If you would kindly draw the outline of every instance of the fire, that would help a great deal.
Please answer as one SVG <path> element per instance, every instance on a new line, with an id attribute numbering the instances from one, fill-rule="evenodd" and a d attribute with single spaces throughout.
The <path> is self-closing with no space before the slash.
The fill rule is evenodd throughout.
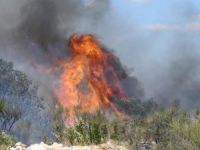
<path id="1" fill-rule="evenodd" d="M 57 59 L 55 61 L 58 67 L 58 68 L 62 69 L 62 73 L 60 75 L 60 79 L 61 83 L 58 89 L 57 96 L 59 101 L 62 106 L 70 110 L 70 115 L 73 116 L 74 112 L 73 113 L 74 108 L 81 112 L 85 111 L 92 112 L 100 108 L 109 108 L 117 112 L 117 110 L 109 99 L 115 97 L 126 97 L 126 94 L 121 85 L 120 80 L 114 68 L 111 64 L 112 60 L 118 61 L 116 57 L 112 54 L 104 49 L 96 39 L 90 34 L 82 35 L 81 36 L 73 35 L 70 39 L 69 44 L 69 48 L 72 54 L 69 59 L 65 60 L 61 60 Z"/>

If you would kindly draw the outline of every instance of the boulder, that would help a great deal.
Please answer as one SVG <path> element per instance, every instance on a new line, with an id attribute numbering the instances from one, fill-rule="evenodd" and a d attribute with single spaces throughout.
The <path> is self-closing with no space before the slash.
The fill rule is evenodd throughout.
<path id="1" fill-rule="evenodd" d="M 10 147 L 6 149 L 8 150 L 26 150 L 26 145 L 20 142 L 18 142 L 13 146 L 15 147 Z"/>
<path id="2" fill-rule="evenodd" d="M 127 149 L 121 146 L 117 146 L 110 144 L 112 143 L 103 144 L 96 146 L 98 145 L 82 146 L 78 146 L 64 147 L 63 144 L 53 143 L 52 145 L 48 145 L 42 142 L 40 144 L 36 144 L 30 145 L 27 149 L 25 145 L 20 142 L 19 142 L 17 143 L 16 143 L 14 147 L 8 148 L 8 150 L 127 150 Z"/>

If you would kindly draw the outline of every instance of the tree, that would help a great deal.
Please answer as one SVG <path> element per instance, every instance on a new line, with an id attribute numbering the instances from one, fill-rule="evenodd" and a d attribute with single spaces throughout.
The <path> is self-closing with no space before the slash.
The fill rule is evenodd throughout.
<path id="1" fill-rule="evenodd" d="M 33 122 L 40 122 L 40 125 L 39 125 L 42 129 L 41 121 L 41 119 L 43 123 L 48 122 L 47 119 L 49 117 L 44 117 L 38 116 L 38 112 L 39 112 L 44 109 L 44 107 L 42 101 L 43 99 L 38 97 L 37 94 L 38 86 L 32 84 L 32 81 L 27 78 L 26 74 L 25 74 L 20 71 L 13 69 L 13 64 L 12 62 L 8 62 L 1 59 L 0 60 L 0 131 L 4 130 L 5 131 L 11 134 L 14 134 L 19 137 L 21 135 L 18 130 L 18 134 L 12 130 L 14 125 L 15 126 L 15 130 L 19 129 L 23 130 L 23 127 L 20 127 L 20 121 L 17 121 L 22 118 L 24 122 L 25 121 L 29 122 L 33 120 L 35 121 Z M 47 125 L 42 124 L 45 126 Z"/>
<path id="2" fill-rule="evenodd" d="M 1 130 L 4 130 L 9 132 L 14 124 L 15 122 L 21 118 L 21 110 L 19 110 L 15 108 L 12 106 L 4 106 L 5 100 L 3 99 L 1 100 L 0 101 L 0 118 Z"/>

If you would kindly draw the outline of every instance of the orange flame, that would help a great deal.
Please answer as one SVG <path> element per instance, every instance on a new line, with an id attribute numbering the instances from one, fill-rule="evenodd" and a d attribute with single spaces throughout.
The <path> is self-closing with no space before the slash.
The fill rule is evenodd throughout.
<path id="1" fill-rule="evenodd" d="M 109 60 L 115 60 L 117 59 L 114 55 L 103 49 L 98 41 L 90 34 L 86 34 L 79 37 L 78 35 L 73 35 L 70 40 L 69 45 L 69 49 L 71 50 L 72 54 L 69 60 L 61 60 L 55 59 L 56 63 L 63 71 L 60 76 L 61 83 L 57 95 L 58 99 L 61 105 L 69 109 L 70 111 L 70 115 L 73 116 L 74 114 L 73 109 L 76 108 L 81 112 L 85 111 L 92 112 L 102 107 L 107 107 L 117 112 L 117 110 L 114 106 L 109 100 L 110 98 L 115 97 L 127 97 L 120 83 L 118 76 L 115 72 L 114 67 L 109 64 Z"/>

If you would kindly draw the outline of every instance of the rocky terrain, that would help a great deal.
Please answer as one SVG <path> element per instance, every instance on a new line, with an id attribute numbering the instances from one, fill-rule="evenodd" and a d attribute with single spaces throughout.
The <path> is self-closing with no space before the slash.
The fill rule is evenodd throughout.
<path id="1" fill-rule="evenodd" d="M 19 142 L 17 143 L 16 143 L 14 147 L 8 147 L 7 150 L 128 150 L 125 147 L 121 146 L 116 146 L 108 142 L 109 143 L 99 145 L 97 146 L 98 145 L 84 146 L 74 146 L 66 147 L 62 145 L 64 144 L 53 143 L 52 145 L 48 145 L 42 142 L 39 144 L 35 144 L 31 145 L 28 147 L 26 147 L 23 143 Z"/>

